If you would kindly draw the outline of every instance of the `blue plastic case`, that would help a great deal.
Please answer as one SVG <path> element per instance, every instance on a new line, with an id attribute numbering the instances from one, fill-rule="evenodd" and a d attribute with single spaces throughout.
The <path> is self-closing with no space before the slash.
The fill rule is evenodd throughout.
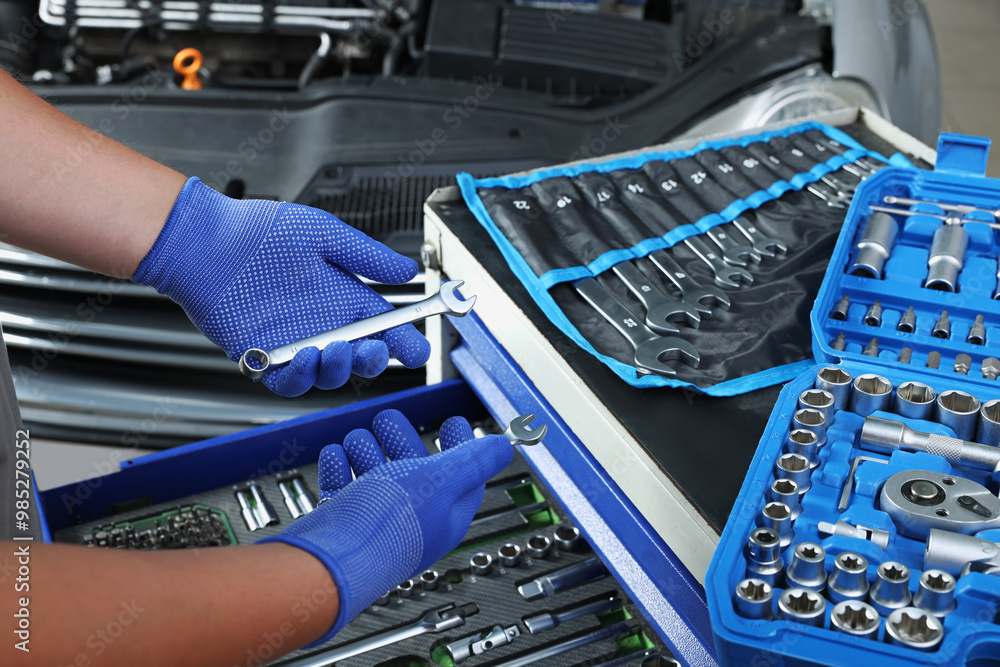
<path id="1" fill-rule="evenodd" d="M 937 166 L 934 172 L 887 167 L 865 181 L 856 193 L 811 314 L 815 356 L 820 363 L 788 384 L 781 392 L 707 574 L 706 589 L 716 646 L 721 664 L 762 666 L 811 664 L 962 665 L 985 659 L 1000 661 L 1000 577 L 974 572 L 957 578 L 956 609 L 942 619 L 945 633 L 940 645 L 929 653 L 885 642 L 886 617 L 881 617 L 877 638 L 860 638 L 834 631 L 829 623 L 833 603 L 828 600 L 822 629 L 786 620 L 751 620 L 736 613 L 733 600 L 735 588 L 747 576 L 744 549 L 763 509 L 777 458 L 782 455 L 800 393 L 813 386 L 819 368 L 836 364 L 854 377 L 873 372 L 890 380 L 894 388 L 907 381 L 923 382 L 939 393 L 951 389 L 966 391 L 984 402 L 1000 398 L 1000 381 L 985 378 L 980 370 L 983 358 L 1000 357 L 1000 301 L 992 298 L 997 286 L 998 235 L 987 225 L 965 224 L 970 242 L 955 294 L 923 287 L 932 235 L 944 221 L 923 215 L 901 219 L 896 245 L 880 279 L 849 275 L 847 271 L 873 205 L 881 205 L 884 195 L 973 205 L 992 210 L 1000 208 L 1000 180 L 984 178 L 989 139 L 943 134 L 939 141 Z M 868 582 L 873 584 L 879 563 L 898 560 L 911 569 L 910 592 L 917 591 L 926 542 L 901 535 L 888 515 L 879 509 L 879 494 L 886 479 L 903 470 L 927 470 L 970 479 L 998 491 L 989 473 L 953 467 L 940 455 L 895 451 L 890 457 L 858 447 L 864 417 L 845 410 L 836 411 L 816 467 L 810 475 L 811 488 L 801 496 L 802 512 L 793 523 L 794 536 L 782 554 L 782 564 L 788 566 L 795 543 L 815 542 L 826 548 L 825 570 L 830 575 L 836 555 L 849 550 L 868 558 Z M 818 523 L 839 521 L 889 532 L 887 549 L 863 538 L 819 534 Z M 849 504 L 843 513 L 836 508 L 855 456 L 869 456 L 887 461 L 887 465 L 864 462 L 858 467 Z M 892 413 L 873 412 L 921 431 L 956 436 L 949 427 L 927 420 L 911 420 Z M 948 310 L 953 330 L 950 341 L 932 337 L 929 332 L 943 309 Z M 965 342 L 977 314 L 983 314 L 986 326 L 985 346 Z M 917 316 L 917 332 L 904 334 L 895 329 L 901 316 L 911 304 Z M 866 309 L 877 300 L 884 306 L 881 328 L 862 325 Z M 845 294 L 852 302 L 846 322 L 830 319 L 830 312 Z M 954 371 L 956 357 L 964 352 L 973 359 L 967 376 Z M 873 337 L 880 339 L 878 357 L 861 354 Z M 942 353 L 938 369 L 925 367 L 931 350 Z M 847 346 L 840 352 L 830 345 L 844 331 Z M 982 538 L 1000 542 L 1000 529 L 977 534 Z M 909 365 L 897 359 L 904 346 L 913 350 Z M 780 583 L 774 588 L 773 612 L 783 587 Z M 942 209 L 920 205 L 918 209 L 941 215 Z"/>

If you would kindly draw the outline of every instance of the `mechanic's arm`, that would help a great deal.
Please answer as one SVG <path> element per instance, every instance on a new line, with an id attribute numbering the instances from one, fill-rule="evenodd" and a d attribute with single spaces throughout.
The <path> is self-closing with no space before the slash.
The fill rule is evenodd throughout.
<path id="1" fill-rule="evenodd" d="M 401 255 L 324 211 L 302 205 L 264 200 L 234 200 L 151 160 L 68 118 L 0 71 L 0 191 L 0 240 L 151 287 L 179 303 L 197 328 L 235 361 L 250 347 L 267 350 L 389 310 L 391 305 L 357 277 L 383 283 L 403 284 L 413 279 L 419 268 L 415 260 Z M 288 366 L 268 372 L 262 383 L 281 396 L 298 396 L 314 386 L 325 390 L 343 386 L 351 376 L 374 377 L 386 369 L 390 355 L 411 369 L 424 365 L 431 354 L 429 342 L 409 323 L 363 339 L 300 350 Z"/>
<path id="2" fill-rule="evenodd" d="M 0 665 L 176 666 L 259 665 L 315 640 L 329 631 L 339 613 L 338 595 L 327 569 L 307 552 L 281 543 L 179 551 L 141 552 L 52 544 L 32 544 L 31 552 L 30 596 L 30 654 L 14 649 L 13 604 L 2 604 L 4 619 L 0 626 L 6 641 L 0 642 Z M 1 553 L 10 554 L 23 543 L 0 542 Z M 4 598 L 18 597 L 12 585 L 5 585 Z"/>
<path id="3" fill-rule="evenodd" d="M 187 178 L 182 175 L 74 121 L 44 101 L 0 69 L 0 156 L 0 240 L 112 276 L 130 277 L 151 248 Z"/>

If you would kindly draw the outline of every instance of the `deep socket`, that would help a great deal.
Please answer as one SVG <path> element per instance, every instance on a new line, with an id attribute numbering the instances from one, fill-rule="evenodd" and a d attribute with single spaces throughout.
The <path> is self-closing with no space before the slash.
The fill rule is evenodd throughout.
<path id="1" fill-rule="evenodd" d="M 856 247 L 855 259 L 848 272 L 852 275 L 857 276 L 877 279 L 881 279 L 884 266 L 891 253 L 895 243 L 898 232 L 898 225 L 892 217 L 884 213 L 877 212 L 870 215 L 864 232 Z"/>
<path id="2" fill-rule="evenodd" d="M 935 406 L 934 415 L 935 421 L 951 428 L 955 433 L 956 437 L 962 440 L 970 440 L 975 436 L 979 411 L 981 407 L 980 401 L 970 394 L 957 390 L 947 390 L 938 395 Z"/>
<path id="3" fill-rule="evenodd" d="M 916 329 L 916 320 L 914 307 L 910 306 L 908 310 L 902 315 L 896 327 L 897 331 L 905 333 L 914 333 Z"/>
<path id="4" fill-rule="evenodd" d="M 773 594 L 773 587 L 767 582 L 758 578 L 748 578 L 737 584 L 734 597 L 736 612 L 745 618 L 757 620 L 771 620 L 773 616 L 772 604 Z"/>
<path id="5" fill-rule="evenodd" d="M 984 403 L 980 409 L 979 418 L 976 434 L 976 441 L 982 444 L 996 447 L 1000 447 L 1000 399 L 994 399 Z"/>
<path id="6" fill-rule="evenodd" d="M 607 575 L 607 570 L 599 559 L 595 557 L 562 568 L 536 578 L 517 587 L 518 591 L 524 599 L 530 601 L 545 597 L 550 597 L 567 589 L 602 579 Z"/>
<path id="7" fill-rule="evenodd" d="M 253 503 L 253 510 L 260 526 L 269 526 L 279 523 L 279 518 L 271 504 L 264 495 L 262 489 L 256 484 L 250 484 L 249 489 Z"/>
<path id="8" fill-rule="evenodd" d="M 887 378 L 874 374 L 864 374 L 855 378 L 850 403 L 850 410 L 858 415 L 867 416 L 878 410 L 886 410 L 889 406 L 893 387 Z"/>
<path id="9" fill-rule="evenodd" d="M 480 552 L 473 555 L 470 559 L 470 569 L 473 575 L 480 576 L 487 576 L 492 572 L 493 566 L 493 557 L 487 553 Z"/>
<path id="10" fill-rule="evenodd" d="M 845 321 L 848 319 L 849 305 L 849 297 L 845 295 L 841 297 L 841 298 L 831 311 L 830 316 L 831 319 L 839 321 Z"/>
<path id="11" fill-rule="evenodd" d="M 784 547 L 790 544 L 793 536 L 791 511 L 789 507 L 783 503 L 773 501 L 766 504 L 762 509 L 758 519 L 758 524 L 762 527 L 769 528 L 778 533 L 780 546 Z"/>
<path id="12" fill-rule="evenodd" d="M 841 602 L 845 600 L 864 600 L 868 593 L 869 585 L 866 577 L 868 562 L 866 558 L 860 554 L 849 552 L 843 552 L 834 559 L 834 569 L 828 580 L 828 597 L 835 602 Z"/>
<path id="13" fill-rule="evenodd" d="M 909 606 L 911 601 L 911 595 L 909 589 L 909 582 L 911 574 L 909 568 L 903 564 L 895 561 L 887 561 L 880 564 L 877 569 L 876 580 L 870 591 L 869 599 L 871 603 L 881 615 L 888 616 L 893 610 Z"/>
<path id="14" fill-rule="evenodd" d="M 862 321 L 864 325 L 874 327 L 880 327 L 882 323 L 882 306 L 880 301 L 875 301 L 867 310 Z"/>
<path id="15" fill-rule="evenodd" d="M 794 481 L 787 479 L 776 479 L 772 483 L 767 492 L 767 498 L 769 502 L 777 502 L 785 504 L 789 509 L 791 513 L 791 517 L 793 521 L 801 514 L 802 508 L 799 499 L 799 491 L 798 486 Z"/>
<path id="16" fill-rule="evenodd" d="M 809 490 L 811 484 L 810 479 L 811 467 L 808 459 L 800 454 L 790 453 L 786 453 L 779 457 L 775 466 L 775 479 L 788 479 L 794 481 L 798 486 L 800 496 Z"/>
<path id="17" fill-rule="evenodd" d="M 981 314 L 977 315 L 968 335 L 966 340 L 970 344 L 982 346 L 985 345 L 986 339 L 986 331 L 984 323 L 984 316 Z"/>
<path id="18" fill-rule="evenodd" d="M 248 530 L 255 531 L 262 527 L 258 522 L 257 518 L 253 510 L 249 497 L 246 490 L 238 490 L 234 492 L 239 504 L 241 513 Z"/>
<path id="19" fill-rule="evenodd" d="M 836 604 L 831 612 L 831 629 L 856 637 L 869 638 L 876 638 L 880 623 L 880 616 L 874 607 L 860 600 L 846 600 Z"/>
<path id="20" fill-rule="evenodd" d="M 826 418 L 832 421 L 834 414 L 834 410 L 835 400 L 833 395 L 828 391 L 820 389 L 808 389 L 800 393 L 798 403 L 798 408 L 810 408 L 818 410 L 823 413 Z"/>
<path id="21" fill-rule="evenodd" d="M 799 454 L 807 458 L 810 463 L 810 467 L 814 468 L 818 466 L 819 460 L 820 439 L 814 431 L 803 429 L 795 429 L 790 431 L 786 439 L 785 448 L 785 452 Z M 825 444 L 825 435 L 823 441 Z"/>
<path id="22" fill-rule="evenodd" d="M 879 342 L 878 338 L 872 338 L 863 350 L 862 353 L 864 356 L 875 357 L 879 357 Z"/>
<path id="23" fill-rule="evenodd" d="M 278 487 L 283 499 L 285 505 L 293 519 L 295 519 L 303 515 L 302 511 L 299 507 L 293 495 L 286 482 L 279 482 Z"/>
<path id="24" fill-rule="evenodd" d="M 924 284 L 926 288 L 956 293 L 958 285 L 958 276 L 962 269 L 969 239 L 967 233 L 961 225 L 945 224 L 935 231 L 932 240 L 928 262 L 928 276 Z"/>
<path id="25" fill-rule="evenodd" d="M 794 430 L 807 430 L 815 433 L 818 438 L 825 439 L 827 424 L 826 415 L 820 411 L 810 408 L 805 408 L 797 410 L 793 415 L 792 424 Z"/>
<path id="26" fill-rule="evenodd" d="M 949 316 L 947 310 L 943 310 L 940 316 L 934 325 L 931 333 L 933 337 L 941 339 L 950 339 L 951 333 L 951 326 Z"/>
<path id="27" fill-rule="evenodd" d="M 847 408 L 853 379 L 850 373 L 836 366 L 827 366 L 819 370 L 814 385 L 816 389 L 828 391 L 834 398 L 834 410 L 842 410 Z"/>
<path id="28" fill-rule="evenodd" d="M 927 419 L 931 414 L 934 408 L 937 396 L 934 389 L 923 383 L 912 381 L 908 381 L 899 385 L 896 391 L 893 411 L 902 416 L 915 419 Z"/>
<path id="29" fill-rule="evenodd" d="M 540 535 L 534 535 L 527 540 L 525 550 L 529 557 L 536 559 L 544 559 L 548 557 L 552 549 L 552 542 L 547 536 L 539 534 Z"/>
<path id="30" fill-rule="evenodd" d="M 776 531 L 768 528 L 757 528 L 751 532 L 744 553 L 747 563 L 747 578 L 760 578 L 775 587 L 780 580 L 782 573 L 782 567 L 780 555 L 780 537 Z"/>
<path id="31" fill-rule="evenodd" d="M 842 331 L 831 343 L 831 349 L 835 351 L 844 351 L 846 346 L 846 339 L 845 335 Z"/>
<path id="32" fill-rule="evenodd" d="M 790 588 L 780 594 L 778 604 L 778 619 L 789 620 L 808 625 L 824 628 L 825 620 L 826 600 L 816 591 L 804 588 Z"/>
<path id="33" fill-rule="evenodd" d="M 923 651 L 933 651 L 941 643 L 944 633 L 944 629 L 941 621 L 931 614 L 914 606 L 895 610 L 890 614 L 886 622 L 886 641 L 892 644 L 911 648 Z"/>
<path id="34" fill-rule="evenodd" d="M 520 565 L 522 558 L 521 548 L 517 544 L 507 543 L 498 548 L 498 560 L 502 568 L 514 568 Z"/>
<path id="35" fill-rule="evenodd" d="M 923 572 L 920 578 L 918 589 L 913 599 L 914 606 L 924 610 L 941 619 L 956 608 L 955 598 L 956 580 L 950 573 L 938 569 L 928 569 Z"/>
<path id="36" fill-rule="evenodd" d="M 786 571 L 786 579 L 790 587 L 806 588 L 820 592 L 825 588 L 827 578 L 825 570 L 825 561 L 826 553 L 824 548 L 817 544 L 809 542 L 801 542 L 794 547 L 792 560 Z"/>

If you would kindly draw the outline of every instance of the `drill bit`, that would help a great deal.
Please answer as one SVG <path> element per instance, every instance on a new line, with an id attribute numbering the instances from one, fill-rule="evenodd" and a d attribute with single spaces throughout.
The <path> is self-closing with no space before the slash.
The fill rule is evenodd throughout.
<path id="1" fill-rule="evenodd" d="M 830 314 L 830 318 L 836 320 L 843 321 L 847 320 L 849 305 L 849 296 L 843 295 Z"/>
<path id="2" fill-rule="evenodd" d="M 874 327 L 880 327 L 882 319 L 882 307 L 880 301 L 876 301 L 867 311 L 863 319 L 863 324 Z"/>
<path id="3" fill-rule="evenodd" d="M 928 355 L 926 366 L 927 368 L 938 369 L 939 367 L 941 356 L 940 352 L 936 351 L 931 351 Z"/>
<path id="4" fill-rule="evenodd" d="M 967 343 L 975 345 L 985 345 L 986 331 L 984 324 L 984 316 L 980 314 L 976 316 L 975 321 L 971 327 L 967 339 Z"/>
<path id="5" fill-rule="evenodd" d="M 863 349 L 863 355 L 873 357 L 878 357 L 879 349 L 879 342 L 877 338 L 872 338 L 868 345 Z"/>
<path id="6" fill-rule="evenodd" d="M 941 315 L 935 324 L 932 330 L 932 336 L 941 339 L 949 339 L 951 334 L 951 327 L 947 309 L 943 310 Z"/>
<path id="7" fill-rule="evenodd" d="M 896 327 L 897 331 L 908 333 L 914 333 L 916 329 L 916 321 L 914 308 L 912 305 L 901 317 Z"/>
<path id="8" fill-rule="evenodd" d="M 967 375 L 971 367 L 972 361 L 971 356 L 962 352 L 961 354 L 957 355 L 954 368 L 956 372 L 965 375 Z"/>
<path id="9" fill-rule="evenodd" d="M 903 347 L 898 357 L 898 361 L 902 363 L 909 364 L 911 360 L 912 350 L 908 347 Z"/>

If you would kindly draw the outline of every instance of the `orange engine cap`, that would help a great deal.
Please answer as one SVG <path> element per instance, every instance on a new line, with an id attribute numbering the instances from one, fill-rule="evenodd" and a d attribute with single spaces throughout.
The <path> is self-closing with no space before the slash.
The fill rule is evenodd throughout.
<path id="1" fill-rule="evenodd" d="M 186 48 L 177 52 L 173 60 L 173 66 L 175 71 L 182 76 L 181 88 L 185 90 L 198 90 L 202 89 L 202 82 L 197 75 L 203 65 L 204 59 L 202 54 L 197 48 Z"/>

